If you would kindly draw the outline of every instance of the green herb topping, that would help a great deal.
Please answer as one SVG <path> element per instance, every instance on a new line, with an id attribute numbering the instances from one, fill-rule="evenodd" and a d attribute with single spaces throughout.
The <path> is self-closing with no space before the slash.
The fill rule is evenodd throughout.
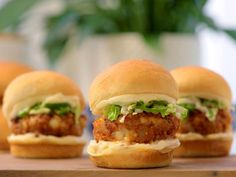
<path id="1" fill-rule="evenodd" d="M 145 103 L 142 101 L 135 102 L 123 107 L 119 105 L 113 104 L 107 106 L 104 111 L 104 115 L 106 115 L 109 120 L 113 121 L 117 119 L 120 115 L 124 115 L 130 113 L 137 113 L 144 112 L 156 114 L 161 114 L 162 117 L 164 117 L 168 115 L 173 114 L 183 119 L 184 118 L 187 116 L 187 110 L 180 106 L 166 102 L 167 101 L 160 101 L 154 100 L 146 103 Z"/>
<path id="2" fill-rule="evenodd" d="M 225 105 L 220 101 L 216 100 L 212 100 L 200 98 L 194 97 L 184 97 L 186 98 L 182 98 L 178 101 L 178 105 L 182 106 L 183 107 L 188 110 L 188 115 L 193 111 L 196 109 L 201 111 L 204 112 L 209 121 L 214 121 L 218 112 L 219 109 L 224 109 L 225 107 Z M 187 120 L 188 116 L 187 116 L 185 120 Z"/>
<path id="3" fill-rule="evenodd" d="M 55 113 L 62 116 L 63 115 L 65 115 L 70 112 L 75 114 L 75 120 L 77 124 L 80 116 L 80 110 L 79 106 L 75 107 L 73 107 L 68 103 L 47 103 L 43 104 L 42 102 L 39 102 L 30 107 L 25 108 L 18 112 L 17 117 L 22 118 L 26 117 L 28 115 L 38 114 L 47 113 Z"/>

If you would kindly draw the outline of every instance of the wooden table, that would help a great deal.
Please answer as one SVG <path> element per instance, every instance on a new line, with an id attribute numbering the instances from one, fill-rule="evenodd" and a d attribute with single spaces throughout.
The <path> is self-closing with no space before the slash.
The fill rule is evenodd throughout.
<path id="1" fill-rule="evenodd" d="M 175 159 L 170 167 L 160 168 L 145 169 L 131 170 L 109 169 L 99 168 L 95 167 L 89 160 L 87 157 L 80 158 L 74 159 L 45 160 L 29 159 L 19 159 L 15 158 L 8 154 L 0 154 L 0 176 L 9 177 L 27 177 L 31 176 L 38 177 L 86 177 L 90 176 L 95 177 L 150 177 L 154 176 L 157 177 L 188 177 L 186 176 L 195 177 L 219 177 L 223 176 L 228 177 L 236 177 L 236 156 L 227 157 L 223 158 L 209 158 L 205 159 L 201 158 L 195 159 Z"/>

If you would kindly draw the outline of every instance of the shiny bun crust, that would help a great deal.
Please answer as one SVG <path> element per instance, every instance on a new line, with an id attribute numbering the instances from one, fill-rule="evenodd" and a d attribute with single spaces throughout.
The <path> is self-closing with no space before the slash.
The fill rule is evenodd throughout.
<path id="1" fill-rule="evenodd" d="M 29 67 L 25 65 L 17 63 L 4 61 L 0 61 L 0 96 L 3 96 L 3 94 L 6 88 L 11 81 L 18 76 L 24 73 L 32 71 L 33 70 Z"/>
<path id="2" fill-rule="evenodd" d="M 178 92 L 176 84 L 173 78 L 168 71 L 159 65 L 147 60 L 127 60 L 122 62 L 121 62 L 112 66 L 97 76 L 93 82 L 90 88 L 89 95 L 89 100 L 91 109 L 93 113 L 97 114 L 101 114 L 101 112 L 94 111 L 99 103 L 104 100 L 117 96 L 128 94 L 161 94 L 166 95 L 172 98 L 177 99 L 178 95 Z"/>
<path id="3" fill-rule="evenodd" d="M 47 71 L 35 71 L 33 72 L 27 73 L 20 76 L 13 80 L 10 85 L 6 89 L 3 102 L 4 102 L 3 107 L 3 111 L 4 115 L 8 118 L 10 118 L 9 115 L 15 104 L 16 104 L 26 99 L 31 98 L 38 97 L 36 96 L 51 95 L 61 93 L 67 96 L 78 96 L 80 100 L 81 110 L 83 110 L 85 105 L 83 97 L 81 92 L 78 86 L 73 81 L 61 74 L 55 72 Z"/>
<path id="4" fill-rule="evenodd" d="M 173 151 L 171 151 L 167 153 L 160 153 L 159 151 L 151 149 L 147 150 L 141 149 L 139 150 L 134 150 L 124 153 L 123 151 L 119 153 L 119 152 L 98 156 L 90 156 L 90 158 L 95 165 L 100 167 L 113 168 L 145 168 L 162 167 L 167 166 L 171 163 Z"/>
<path id="5" fill-rule="evenodd" d="M 176 157 L 212 157 L 225 156 L 229 155 L 230 150 L 232 142 L 232 139 L 215 139 L 213 140 L 187 140 L 181 141 L 180 139 L 181 145 L 176 150 L 175 148 L 174 155 Z"/>
<path id="6" fill-rule="evenodd" d="M 6 151 L 4 150 L 9 150 L 9 142 L 8 144 L 7 137 L 9 136 L 10 132 L 7 122 L 7 121 L 4 117 L 2 113 L 2 108 L 0 105 L 0 151 L 2 150 Z"/>
<path id="7" fill-rule="evenodd" d="M 0 99 L 2 99 L 4 92 L 9 83 L 18 76 L 24 73 L 32 71 L 33 70 L 29 67 L 25 65 L 18 63 L 6 61 L 0 61 Z M 9 129 L 6 121 L 2 113 L 2 107 L 0 104 L 0 131 L 1 129 L 0 138 L 0 150 L 7 150 L 9 149 L 9 145 L 7 141 L 7 137 L 9 134 Z M 3 101 L 1 100 L 0 100 L 1 103 Z"/>
<path id="8" fill-rule="evenodd" d="M 209 99 L 215 99 L 220 100 L 225 103 L 225 105 L 229 108 L 231 105 L 232 95 L 231 90 L 228 84 L 224 78 L 218 74 L 208 69 L 201 67 L 195 66 L 192 66 L 188 67 L 182 67 L 172 70 L 171 73 L 175 80 L 179 88 L 179 91 L 180 97 L 187 96 L 195 96 L 204 98 Z"/>
<path id="9" fill-rule="evenodd" d="M 10 146 L 10 150 L 12 155 L 16 157 L 23 158 L 66 158 L 81 157 L 84 145 L 85 144 L 68 145 L 48 144 L 12 144 L 11 142 Z"/>

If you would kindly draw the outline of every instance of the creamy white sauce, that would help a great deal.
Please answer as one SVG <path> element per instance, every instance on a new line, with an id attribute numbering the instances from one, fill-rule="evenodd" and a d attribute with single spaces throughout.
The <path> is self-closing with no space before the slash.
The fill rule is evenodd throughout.
<path id="1" fill-rule="evenodd" d="M 122 123 L 126 122 L 125 121 L 125 119 L 127 115 L 128 114 L 124 115 L 120 118 L 119 122 Z"/>
<path id="2" fill-rule="evenodd" d="M 80 137 L 74 136 L 69 136 L 59 137 L 48 135 L 40 135 L 36 136 L 35 134 L 31 133 L 26 133 L 28 134 L 18 135 L 13 135 L 13 134 L 8 137 L 9 144 L 10 143 L 27 144 L 35 144 L 48 143 L 64 145 L 79 144 L 83 143 L 84 145 L 86 142 L 86 141 Z"/>
<path id="3" fill-rule="evenodd" d="M 203 106 L 200 101 L 197 97 L 186 97 L 182 98 L 179 98 L 177 102 L 178 104 L 185 103 L 190 103 L 195 105 L 197 107 L 195 108 L 205 113 L 208 111 L 207 107 Z"/>
<path id="4" fill-rule="evenodd" d="M 159 151 L 162 153 L 166 153 L 171 151 L 176 148 L 180 145 L 180 143 L 178 139 L 171 139 L 167 140 L 162 140 L 154 142 L 150 144 L 138 144 L 140 143 L 132 144 L 127 144 L 126 142 L 118 141 L 114 142 L 106 141 L 101 141 L 97 142 L 94 140 L 90 141 L 90 143 L 88 146 L 88 153 L 93 156 L 98 156 L 116 153 L 128 152 L 129 151 L 138 150 L 142 149 L 143 150 L 148 149 L 146 150 L 151 149 Z"/>
<path id="5" fill-rule="evenodd" d="M 199 99 L 199 98 L 193 96 L 191 97 L 187 97 L 179 98 L 177 102 L 178 104 L 187 103 L 194 104 L 196 109 L 201 111 L 201 112 L 205 113 L 205 114 L 209 121 L 215 121 L 216 116 L 219 109 L 218 108 L 214 108 L 210 109 L 213 111 L 213 115 L 212 117 L 209 113 L 209 109 L 208 107 L 203 105 Z"/>
<path id="6" fill-rule="evenodd" d="M 78 96 L 66 96 L 61 93 L 57 93 L 59 94 L 51 95 L 46 95 L 37 97 L 33 97 L 26 99 L 25 100 L 14 105 L 14 106 L 10 114 L 10 118 L 14 118 L 18 113 L 20 111 L 25 108 L 29 107 L 35 104 L 35 103 L 42 102 L 42 104 L 51 103 L 63 103 L 65 102 L 69 104 L 73 107 L 80 105 L 80 101 Z M 49 110 L 42 109 L 44 110 L 37 110 L 39 114 L 40 113 L 44 113 L 48 111 Z"/>
<path id="7" fill-rule="evenodd" d="M 124 124 L 125 118 L 130 112 L 130 108 L 131 110 L 130 104 L 140 101 L 142 101 L 145 103 L 146 103 L 153 100 L 162 100 L 172 104 L 176 106 L 176 115 L 179 119 L 181 117 L 181 113 L 184 111 L 183 108 L 177 105 L 176 104 L 176 100 L 173 98 L 166 95 L 156 94 L 125 94 L 127 95 L 122 95 L 110 98 L 111 99 L 104 100 L 97 104 L 96 108 L 94 112 L 102 112 L 102 111 L 107 105 L 112 104 L 120 105 L 121 107 L 121 113 L 123 116 L 121 120 L 119 121 Z M 134 116 L 135 115 L 143 112 L 143 110 L 137 109 L 136 109 L 132 112 Z"/>
<path id="8" fill-rule="evenodd" d="M 79 103 L 79 97 L 77 96 L 66 96 L 60 93 L 46 97 L 44 101 L 43 100 L 43 104 L 52 103 L 61 103 L 65 102 L 69 104 L 73 107 L 76 107 Z"/>
<path id="9" fill-rule="evenodd" d="M 32 110 L 28 113 L 33 114 L 38 114 L 49 113 L 50 111 L 50 109 L 46 108 L 40 108 L 36 110 Z"/>
<path id="10" fill-rule="evenodd" d="M 171 103 L 175 104 L 176 102 L 177 101 L 173 98 L 166 95 L 158 94 L 125 94 L 127 95 L 122 95 L 113 97 L 106 100 L 104 100 L 97 104 L 94 112 L 102 112 L 102 111 L 107 105 L 111 104 L 115 104 L 123 106 L 127 106 L 131 104 L 132 103 L 140 101 L 144 101 L 145 103 L 154 100 L 163 100 L 169 102 L 167 103 Z"/>
<path id="11" fill-rule="evenodd" d="M 196 97 L 203 98 L 211 100 L 214 100 L 215 99 L 222 102 L 226 107 L 227 109 L 231 109 L 232 103 L 231 105 L 231 100 L 226 98 L 219 95 L 211 94 L 212 93 L 207 93 L 207 94 L 203 92 L 189 92 L 187 93 L 180 93 L 180 95 L 178 95 L 182 98 L 191 97 Z"/>

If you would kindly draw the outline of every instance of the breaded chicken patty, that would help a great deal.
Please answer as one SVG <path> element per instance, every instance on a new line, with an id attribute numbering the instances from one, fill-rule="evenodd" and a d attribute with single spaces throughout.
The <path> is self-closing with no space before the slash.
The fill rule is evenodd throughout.
<path id="1" fill-rule="evenodd" d="M 94 133 L 94 137 L 96 141 L 102 140 L 107 141 L 125 141 L 131 143 L 150 143 L 154 141 L 163 139 L 174 138 L 180 124 L 180 120 L 173 115 L 169 115 L 163 118 L 160 114 L 156 114 L 143 112 L 135 115 L 129 113 L 124 119 L 121 115 L 116 121 L 111 121 L 104 117 L 95 120 L 93 124 L 94 128 L 93 133 Z"/>
<path id="2" fill-rule="evenodd" d="M 77 124 L 75 120 L 75 115 L 72 113 L 68 113 L 64 115 L 50 114 L 46 114 L 28 115 L 27 117 L 21 118 L 17 118 L 13 119 L 11 123 L 12 123 L 11 129 L 13 134 L 20 134 L 31 133 L 47 135 L 51 135 L 59 137 L 64 136 L 71 135 L 78 136 L 82 135 L 83 130 L 86 124 L 86 117 L 83 115 L 80 116 L 79 121 Z"/>

